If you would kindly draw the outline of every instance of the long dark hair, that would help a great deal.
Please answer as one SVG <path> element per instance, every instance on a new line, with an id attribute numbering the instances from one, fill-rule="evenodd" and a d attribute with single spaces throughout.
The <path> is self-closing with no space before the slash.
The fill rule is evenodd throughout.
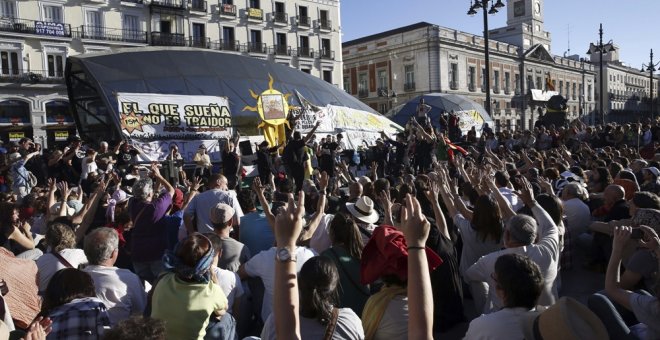
<path id="1" fill-rule="evenodd" d="M 482 195 L 476 200 L 471 223 L 477 232 L 479 239 L 483 242 L 490 238 L 492 240 L 498 243 L 501 241 L 503 230 L 503 225 L 500 211 L 494 199 L 487 195 Z"/>
<path id="2" fill-rule="evenodd" d="M 13 230 L 14 222 L 12 219 L 15 211 L 19 210 L 13 203 L 7 202 L 0 202 L 0 228 L 5 235 L 10 234 Z"/>
<path id="3" fill-rule="evenodd" d="M 329 227 L 329 235 L 333 245 L 337 245 L 341 244 L 349 254 L 349 255 L 355 259 L 361 259 L 362 250 L 364 247 L 363 239 L 357 225 L 351 216 L 340 212 L 335 215 Z"/>
<path id="4" fill-rule="evenodd" d="M 65 268 L 58 271 L 53 275 L 48 284 L 44 294 L 41 311 L 41 315 L 46 316 L 55 308 L 70 302 L 75 299 L 87 297 L 96 297 L 94 282 L 89 274 L 76 268 Z"/>
<path id="5" fill-rule="evenodd" d="M 327 325 L 331 318 L 333 308 L 337 305 L 338 301 L 337 288 L 339 280 L 339 275 L 336 267 L 333 261 L 327 257 L 317 256 L 306 261 L 299 272 L 298 279 L 300 298 L 300 315 L 307 318 L 313 318 L 323 325 Z"/>
<path id="6" fill-rule="evenodd" d="M 535 197 L 538 203 L 549 215 L 557 227 L 562 221 L 563 219 L 563 206 L 561 202 L 558 197 L 545 194 L 540 194 Z"/>

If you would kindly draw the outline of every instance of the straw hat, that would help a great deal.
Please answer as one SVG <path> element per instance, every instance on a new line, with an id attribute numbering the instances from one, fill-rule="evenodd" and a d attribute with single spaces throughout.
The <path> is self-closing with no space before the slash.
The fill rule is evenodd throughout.
<path id="1" fill-rule="evenodd" d="M 530 340 L 535 339 L 587 340 L 605 340 L 610 338 L 605 327 L 601 320 L 590 310 L 584 305 L 572 298 L 566 297 L 562 297 L 558 301 L 543 312 L 529 313 L 523 320 L 523 329 L 526 339 Z"/>

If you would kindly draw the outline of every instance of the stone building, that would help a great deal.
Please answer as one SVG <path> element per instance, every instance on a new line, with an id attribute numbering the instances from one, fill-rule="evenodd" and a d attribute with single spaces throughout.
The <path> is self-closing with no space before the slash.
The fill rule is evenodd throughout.
<path id="1" fill-rule="evenodd" d="M 139 46 L 185 46 L 219 50 L 229 53 L 243 54 L 284 64 L 341 86 L 342 69 L 340 47 L 341 28 L 338 0 L 282 0 L 278 1 L 250 0 L 75 0 L 52 0 L 34 1 L 0 0 L 0 112 L 0 141 L 16 140 L 24 136 L 34 138 L 38 143 L 51 144 L 65 140 L 68 135 L 75 133 L 75 126 L 70 114 L 66 87 L 63 76 L 67 57 L 75 54 L 114 51 L 120 48 Z"/>

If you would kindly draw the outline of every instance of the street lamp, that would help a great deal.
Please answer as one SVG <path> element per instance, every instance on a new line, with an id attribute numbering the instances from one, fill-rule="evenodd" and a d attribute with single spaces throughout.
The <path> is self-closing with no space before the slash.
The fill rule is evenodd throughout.
<path id="1" fill-rule="evenodd" d="M 603 54 L 606 54 L 615 50 L 611 40 L 607 44 L 603 44 L 603 28 L 601 22 L 599 30 L 599 41 L 597 46 L 590 42 L 590 47 L 587 53 L 590 55 L 594 52 L 598 52 L 600 55 L 599 70 L 599 77 L 600 95 L 599 102 L 600 106 L 601 124 L 605 125 L 605 118 L 604 99 L 605 95 L 603 91 L 608 89 L 604 86 L 603 77 Z"/>
<path id="2" fill-rule="evenodd" d="M 651 116 L 652 122 L 654 119 L 654 104 L 653 100 L 654 82 L 654 76 L 653 76 L 657 66 L 660 65 L 660 62 L 654 64 L 653 57 L 653 51 L 651 48 L 650 53 L 650 61 L 648 65 L 644 64 L 643 63 L 642 67 L 640 71 L 643 73 L 645 71 L 649 71 L 650 85 L 650 100 Z"/>
<path id="3" fill-rule="evenodd" d="M 491 115 L 490 77 L 489 35 L 488 20 L 488 14 L 493 14 L 498 13 L 498 9 L 504 7 L 504 3 L 500 0 L 495 1 L 491 0 L 491 6 L 489 10 L 487 10 L 489 0 L 471 0 L 471 5 L 467 15 L 473 16 L 476 14 L 478 9 L 482 9 L 483 13 L 484 29 L 484 34 L 483 34 L 485 43 L 484 47 L 485 57 L 485 67 L 486 99 L 486 110 L 489 115 Z"/>

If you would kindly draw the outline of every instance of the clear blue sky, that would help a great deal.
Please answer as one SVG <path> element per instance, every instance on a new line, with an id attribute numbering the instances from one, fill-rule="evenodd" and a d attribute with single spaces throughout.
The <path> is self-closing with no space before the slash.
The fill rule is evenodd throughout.
<path id="1" fill-rule="evenodd" d="M 649 63 L 649 49 L 654 48 L 654 62 L 660 61 L 660 0 L 544 0 L 544 29 L 552 34 L 551 53 L 562 56 L 568 47 L 570 24 L 570 44 L 571 54 L 578 54 L 585 57 L 590 43 L 598 40 L 598 27 L 601 22 L 604 28 L 603 42 L 611 40 L 620 47 L 620 59 L 634 68 L 640 68 L 642 63 Z M 468 0 L 341 0 L 341 14 L 342 42 L 423 21 L 480 35 L 483 31 L 483 21 L 481 12 L 472 18 L 466 14 L 470 4 Z M 506 8 L 502 8 L 501 12 L 489 16 L 489 25 L 491 29 L 506 26 Z"/>

